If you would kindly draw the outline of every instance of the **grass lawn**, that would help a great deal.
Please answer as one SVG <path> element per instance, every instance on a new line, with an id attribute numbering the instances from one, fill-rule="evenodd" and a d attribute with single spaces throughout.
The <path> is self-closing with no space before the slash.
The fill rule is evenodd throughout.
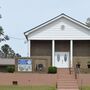
<path id="1" fill-rule="evenodd" d="M 56 90 L 55 87 L 45 86 L 0 86 L 0 90 Z"/>
<path id="2" fill-rule="evenodd" d="M 87 87 L 81 87 L 83 88 L 79 90 L 90 90 L 90 86 L 85 86 Z"/>

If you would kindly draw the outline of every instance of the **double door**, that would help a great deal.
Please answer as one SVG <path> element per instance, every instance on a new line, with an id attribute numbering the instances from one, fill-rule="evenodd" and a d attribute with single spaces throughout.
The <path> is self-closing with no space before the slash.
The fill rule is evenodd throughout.
<path id="1" fill-rule="evenodd" d="M 55 52 L 55 60 L 54 58 L 55 62 L 55 66 L 58 68 L 69 68 L 69 52 Z"/>

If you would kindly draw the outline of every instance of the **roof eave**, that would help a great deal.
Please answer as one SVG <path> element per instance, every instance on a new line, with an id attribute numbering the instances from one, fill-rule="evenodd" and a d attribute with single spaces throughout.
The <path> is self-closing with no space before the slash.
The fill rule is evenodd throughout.
<path id="1" fill-rule="evenodd" d="M 24 31 L 24 34 L 27 40 L 28 40 L 28 39 L 27 35 L 28 36 Z"/>

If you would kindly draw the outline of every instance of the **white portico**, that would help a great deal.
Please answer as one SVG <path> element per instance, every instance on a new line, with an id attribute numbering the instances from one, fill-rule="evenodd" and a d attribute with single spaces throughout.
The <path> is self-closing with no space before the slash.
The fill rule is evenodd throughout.
<path id="1" fill-rule="evenodd" d="M 55 52 L 55 40 L 52 40 L 52 65 L 57 67 L 60 68 L 68 68 L 73 66 L 73 40 L 70 40 L 70 51 L 66 52 Z M 65 62 L 65 56 L 66 54 L 66 58 L 67 60 Z M 59 59 L 59 60 L 56 59 L 60 58 Z M 61 61 L 60 59 L 61 57 Z M 59 63 L 59 64 L 58 65 L 58 63 Z"/>
<path id="2" fill-rule="evenodd" d="M 37 50 L 37 48 L 39 48 L 40 51 L 40 47 L 38 47 L 37 46 L 39 46 L 39 42 L 35 47 L 34 45 L 34 49 L 32 49 L 32 43 L 30 42 L 35 41 L 50 41 L 51 44 L 47 46 L 47 45 L 44 44 L 42 45 L 41 46 L 42 49 L 41 50 L 40 52 L 44 53 L 44 48 L 45 46 L 45 50 L 47 49 L 46 47 L 51 46 L 48 48 L 47 52 L 49 52 L 50 51 L 49 49 L 51 49 L 51 54 L 46 56 L 50 56 L 51 55 L 52 65 L 53 66 L 55 66 L 59 68 L 68 68 L 73 66 L 73 57 L 74 57 L 73 53 L 75 49 L 76 47 L 77 49 L 77 47 L 76 43 L 79 41 L 89 41 L 90 39 L 90 28 L 89 28 L 84 24 L 64 14 L 62 14 L 58 16 L 38 26 L 24 33 L 28 41 L 29 51 L 29 56 L 32 56 L 31 52 L 32 52 L 31 50 Z M 65 46 L 64 42 L 62 46 L 62 42 L 59 42 L 59 41 L 63 41 L 68 43 Z M 40 53 L 39 55 L 40 57 L 45 55 L 45 54 L 40 56 Z M 34 51 L 35 54 L 38 51 Z M 64 48 L 69 48 L 65 50 L 64 49 Z M 44 46 L 43 49 L 42 46 Z M 76 40 L 77 42 L 75 42 Z M 57 45 L 58 43 L 58 47 Z"/>

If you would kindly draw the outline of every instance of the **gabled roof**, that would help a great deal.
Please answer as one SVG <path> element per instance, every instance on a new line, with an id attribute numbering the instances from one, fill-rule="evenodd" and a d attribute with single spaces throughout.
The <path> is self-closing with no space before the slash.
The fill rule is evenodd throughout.
<path id="1" fill-rule="evenodd" d="M 53 22 L 54 21 L 59 19 L 63 17 L 81 26 L 84 28 L 88 29 L 89 31 L 90 29 L 86 24 L 85 24 L 75 19 L 74 19 L 71 17 L 63 13 L 59 15 L 41 24 L 25 32 L 24 33 L 25 37 L 26 35 L 26 39 L 28 35 L 32 32 L 46 25 L 48 25 L 48 24 Z"/>

